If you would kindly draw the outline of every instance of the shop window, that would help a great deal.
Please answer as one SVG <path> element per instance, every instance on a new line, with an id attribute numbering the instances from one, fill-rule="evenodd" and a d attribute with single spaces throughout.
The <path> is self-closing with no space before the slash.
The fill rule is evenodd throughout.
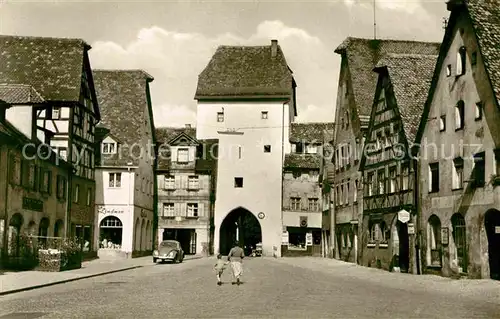
<path id="1" fill-rule="evenodd" d="M 467 254 L 466 245 L 467 241 L 466 236 L 466 226 L 464 218 L 461 214 L 457 213 L 452 216 L 451 220 L 453 231 L 452 233 L 455 246 L 455 251 L 458 261 L 459 271 L 466 273 L 467 271 Z"/>
<path id="2" fill-rule="evenodd" d="M 101 221 L 99 229 L 100 233 L 100 248 L 111 249 L 120 249 L 122 244 L 123 225 L 120 219 L 114 216 L 107 216 Z M 84 231 L 83 238 L 90 232 L 90 227 L 88 231 Z"/>
<path id="3" fill-rule="evenodd" d="M 428 220 L 427 231 L 428 234 L 427 239 L 428 244 L 427 245 L 427 261 L 428 265 L 433 266 L 441 266 L 441 223 L 439 219 L 436 215 L 432 215 Z"/>
<path id="4" fill-rule="evenodd" d="M 296 227 L 289 227 L 287 228 L 289 235 L 289 244 L 288 249 L 293 250 L 306 250 L 306 234 L 308 230 L 304 228 Z"/>

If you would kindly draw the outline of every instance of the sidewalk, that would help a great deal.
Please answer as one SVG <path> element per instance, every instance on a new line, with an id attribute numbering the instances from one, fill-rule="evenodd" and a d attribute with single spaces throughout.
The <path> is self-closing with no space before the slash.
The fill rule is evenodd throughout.
<path id="1" fill-rule="evenodd" d="M 122 260 L 115 260 L 97 259 L 81 263 L 83 268 L 60 272 L 27 271 L 17 272 L 11 272 L 7 271 L 0 275 L 0 296 L 8 294 L 45 287 L 77 280 L 123 271 L 146 266 L 153 265 L 152 257 L 148 256 L 138 258 Z M 203 258 L 200 256 L 186 256 L 184 260 Z"/>

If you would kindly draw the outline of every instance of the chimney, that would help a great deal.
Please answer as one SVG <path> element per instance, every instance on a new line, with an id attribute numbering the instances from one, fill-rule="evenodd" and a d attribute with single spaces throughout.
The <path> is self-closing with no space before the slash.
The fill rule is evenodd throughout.
<path id="1" fill-rule="evenodd" d="M 274 39 L 272 40 L 271 41 L 271 55 L 273 58 L 277 56 L 278 40 Z"/>
<path id="2" fill-rule="evenodd" d="M 191 128 L 191 124 L 185 124 L 185 128 Z"/>

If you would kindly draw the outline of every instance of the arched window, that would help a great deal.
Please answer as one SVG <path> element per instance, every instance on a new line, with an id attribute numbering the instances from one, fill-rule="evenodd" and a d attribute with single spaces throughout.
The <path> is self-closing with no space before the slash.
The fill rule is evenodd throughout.
<path id="1" fill-rule="evenodd" d="M 428 220 L 427 231 L 427 262 L 429 266 L 441 266 L 441 224 L 440 220 L 436 215 L 432 215 Z"/>
<path id="2" fill-rule="evenodd" d="M 466 71 L 466 48 L 463 46 L 462 46 L 457 53 L 456 70 L 456 74 L 457 76 L 464 75 Z"/>
<path id="3" fill-rule="evenodd" d="M 102 248 L 121 249 L 122 241 L 123 224 L 120 219 L 114 216 L 107 216 L 101 221 L 100 226 L 100 240 L 101 242 L 100 247 Z"/>
<path id="4" fill-rule="evenodd" d="M 453 229 L 452 228 L 452 233 L 455 246 L 455 250 L 458 262 L 458 266 L 460 267 L 461 272 L 467 273 L 467 256 L 466 233 L 466 226 L 464 218 L 460 213 L 457 213 L 452 216 L 451 220 Z"/>

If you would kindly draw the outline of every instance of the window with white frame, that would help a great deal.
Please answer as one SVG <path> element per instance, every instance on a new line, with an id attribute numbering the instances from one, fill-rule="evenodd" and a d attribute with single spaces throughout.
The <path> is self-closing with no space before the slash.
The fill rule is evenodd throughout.
<path id="1" fill-rule="evenodd" d="M 343 205 L 344 201 L 344 185 L 342 181 L 342 184 L 340 186 L 340 192 L 339 197 L 340 201 L 339 204 L 342 205 Z"/>
<path id="2" fill-rule="evenodd" d="M 121 173 L 109 173 L 109 185 L 107 185 L 111 188 L 117 188 L 121 187 Z"/>
<path id="3" fill-rule="evenodd" d="M 483 103 L 481 102 L 477 102 L 475 106 L 475 120 L 480 120 L 482 119 L 483 107 Z"/>
<path id="4" fill-rule="evenodd" d="M 401 168 L 402 182 L 402 190 L 404 191 L 409 189 L 409 164 L 402 164 Z"/>
<path id="5" fill-rule="evenodd" d="M 319 209 L 319 199 L 317 198 L 309 198 L 308 201 L 309 211 L 318 211 Z"/>
<path id="6" fill-rule="evenodd" d="M 199 189 L 199 177 L 197 176 L 189 176 L 188 179 L 188 189 Z"/>
<path id="7" fill-rule="evenodd" d="M 373 189 L 374 177 L 374 173 L 372 172 L 367 174 L 367 186 L 366 184 L 367 193 L 366 191 L 367 196 L 372 196 L 373 194 Z"/>
<path id="8" fill-rule="evenodd" d="M 177 162 L 182 163 L 188 163 L 189 161 L 189 149 L 187 148 L 179 148 L 177 151 Z"/>
<path id="9" fill-rule="evenodd" d="M 349 205 L 349 201 L 350 189 L 350 179 L 348 179 L 346 185 L 346 194 L 345 201 L 347 205 Z"/>
<path id="10" fill-rule="evenodd" d="M 174 203 L 163 203 L 163 216 L 168 217 L 174 217 L 175 215 L 175 207 Z"/>
<path id="11" fill-rule="evenodd" d="M 354 186 L 353 197 L 353 202 L 356 203 L 357 201 L 357 195 L 359 183 L 359 182 L 357 179 L 353 182 L 355 182 Z"/>
<path id="12" fill-rule="evenodd" d="M 299 197 L 291 197 L 290 200 L 290 206 L 291 210 L 296 211 L 302 210 L 301 209 L 301 198 Z"/>
<path id="13" fill-rule="evenodd" d="M 385 194 L 385 170 L 383 169 L 381 170 L 379 170 L 377 174 L 378 190 L 378 194 Z"/>
<path id="14" fill-rule="evenodd" d="M 464 75 L 466 72 L 466 48 L 463 46 L 462 46 L 457 53 L 456 70 L 456 74 L 457 76 Z"/>
<path id="15" fill-rule="evenodd" d="M 463 129 L 464 127 L 464 119 L 465 105 L 463 101 L 459 101 L 455 107 L 455 129 L 458 130 Z"/>
<path id="16" fill-rule="evenodd" d="M 164 180 L 165 189 L 175 189 L 175 177 L 173 176 L 165 175 Z"/>
<path id="17" fill-rule="evenodd" d="M 103 144 L 102 142 L 102 154 L 115 154 L 116 152 L 116 143 L 108 143 L 104 142 Z"/>
<path id="18" fill-rule="evenodd" d="M 190 217 L 198 217 L 198 203 L 188 203 L 187 206 L 187 216 Z"/>
<path id="19" fill-rule="evenodd" d="M 463 159 L 459 157 L 460 158 L 455 158 L 453 161 L 452 182 L 452 189 L 459 189 L 463 188 Z"/>
<path id="20" fill-rule="evenodd" d="M 442 132 L 446 130 L 446 116 L 444 115 L 442 115 L 439 120 L 439 126 L 440 132 Z"/>
<path id="21" fill-rule="evenodd" d="M 396 188 L 397 183 L 396 178 L 397 175 L 396 168 L 395 166 L 389 168 L 389 191 L 390 193 L 394 193 L 397 191 Z"/>

